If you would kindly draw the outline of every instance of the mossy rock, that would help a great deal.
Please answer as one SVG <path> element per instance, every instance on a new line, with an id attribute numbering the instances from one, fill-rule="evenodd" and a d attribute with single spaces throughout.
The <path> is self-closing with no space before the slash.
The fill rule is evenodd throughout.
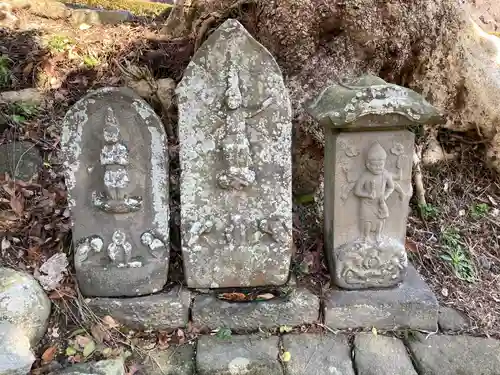
<path id="1" fill-rule="evenodd" d="M 137 0 L 62 0 L 63 3 L 70 4 L 75 4 L 82 5 L 94 8 L 100 8 L 110 10 L 126 10 L 137 16 L 148 16 L 153 17 L 161 14 L 173 6 L 169 4 L 155 3 Z"/>

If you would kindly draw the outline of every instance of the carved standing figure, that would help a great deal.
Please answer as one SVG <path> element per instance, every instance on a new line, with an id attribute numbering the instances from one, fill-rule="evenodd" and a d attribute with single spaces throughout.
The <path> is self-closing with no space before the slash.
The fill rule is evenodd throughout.
<path id="1" fill-rule="evenodd" d="M 108 108 L 106 114 L 105 125 L 103 129 L 103 136 L 105 144 L 101 150 L 100 157 L 100 162 L 104 170 L 103 180 L 104 186 L 104 192 L 93 192 L 93 202 L 95 206 L 107 212 L 116 213 L 126 213 L 139 210 L 142 204 L 142 197 L 132 197 L 128 195 L 130 181 L 130 177 L 128 172 L 129 158 L 129 153 L 126 145 L 120 139 L 120 130 L 119 125 L 112 108 Z"/>
<path id="2" fill-rule="evenodd" d="M 359 178 L 356 183 L 354 189 L 354 194 L 361 199 L 360 215 L 362 235 L 364 241 L 369 241 L 371 233 L 375 233 L 375 241 L 380 242 L 385 222 L 389 214 L 389 210 L 386 201 L 393 192 L 395 187 L 392 175 L 385 168 L 387 156 L 386 152 L 378 142 L 374 142 L 368 151 L 366 162 L 366 169 Z"/>

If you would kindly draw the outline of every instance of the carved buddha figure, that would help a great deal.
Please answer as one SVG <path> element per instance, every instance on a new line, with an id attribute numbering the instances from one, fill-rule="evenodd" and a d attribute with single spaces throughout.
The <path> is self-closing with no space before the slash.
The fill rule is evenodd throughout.
<path id="1" fill-rule="evenodd" d="M 383 229 L 386 220 L 389 215 L 389 210 L 386 201 L 394 190 L 395 186 L 392 175 L 385 167 L 387 156 L 386 152 L 378 142 L 374 142 L 368 151 L 365 165 L 366 169 L 356 182 L 354 189 L 354 194 L 361 199 L 360 208 L 360 216 L 362 236 L 364 241 L 369 241 L 372 233 L 375 233 L 375 239 L 378 243 L 381 240 Z"/>
<path id="2" fill-rule="evenodd" d="M 104 146 L 101 150 L 100 157 L 100 162 L 104 170 L 103 180 L 104 186 L 103 192 L 93 192 L 93 202 L 95 206 L 107 212 L 116 213 L 124 213 L 136 211 L 141 208 L 142 198 L 129 196 L 130 185 L 130 179 L 127 167 L 129 164 L 129 155 L 127 147 L 120 139 L 120 130 L 119 125 L 112 109 L 108 108 L 105 121 L 105 125 L 103 129 Z"/>
<path id="3" fill-rule="evenodd" d="M 231 67 L 228 76 L 228 87 L 225 93 L 225 102 L 227 109 L 227 114 L 225 120 L 225 125 L 222 142 L 222 149 L 225 161 L 227 165 L 225 171 L 219 174 L 217 178 L 220 186 L 224 188 L 232 187 L 238 189 L 251 185 L 255 180 L 255 172 L 250 169 L 253 163 L 248 140 L 246 134 L 246 113 L 244 108 L 242 108 L 242 95 L 239 86 L 239 79 L 238 74 L 235 68 Z"/>

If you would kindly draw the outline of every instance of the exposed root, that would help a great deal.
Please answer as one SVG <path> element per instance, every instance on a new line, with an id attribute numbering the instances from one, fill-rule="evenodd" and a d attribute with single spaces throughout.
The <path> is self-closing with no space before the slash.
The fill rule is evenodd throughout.
<path id="1" fill-rule="evenodd" d="M 205 36 L 209 29 L 217 22 L 223 19 L 228 18 L 231 12 L 239 8 L 244 5 L 249 4 L 255 4 L 257 0 L 238 0 L 227 8 L 222 11 L 224 12 L 213 12 L 205 15 L 199 18 L 194 24 L 192 30 L 192 36 L 195 41 L 194 48 L 195 52 L 201 45 L 205 38 Z"/>
<path id="2" fill-rule="evenodd" d="M 414 171 L 413 175 L 415 186 L 415 194 L 419 206 L 426 205 L 425 191 L 423 182 L 423 178 L 421 168 L 422 150 L 422 146 L 418 145 L 415 145 L 413 156 L 413 171 Z"/>

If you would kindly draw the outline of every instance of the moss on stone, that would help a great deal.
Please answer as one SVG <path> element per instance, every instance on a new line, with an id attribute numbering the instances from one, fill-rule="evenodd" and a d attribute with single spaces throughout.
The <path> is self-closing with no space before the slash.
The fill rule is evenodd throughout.
<path id="1" fill-rule="evenodd" d="M 137 0 L 60 0 L 64 3 L 69 4 L 78 4 L 96 8 L 101 8 L 111 10 L 126 10 L 138 16 L 157 16 L 173 6 L 169 4 L 155 3 Z"/>

